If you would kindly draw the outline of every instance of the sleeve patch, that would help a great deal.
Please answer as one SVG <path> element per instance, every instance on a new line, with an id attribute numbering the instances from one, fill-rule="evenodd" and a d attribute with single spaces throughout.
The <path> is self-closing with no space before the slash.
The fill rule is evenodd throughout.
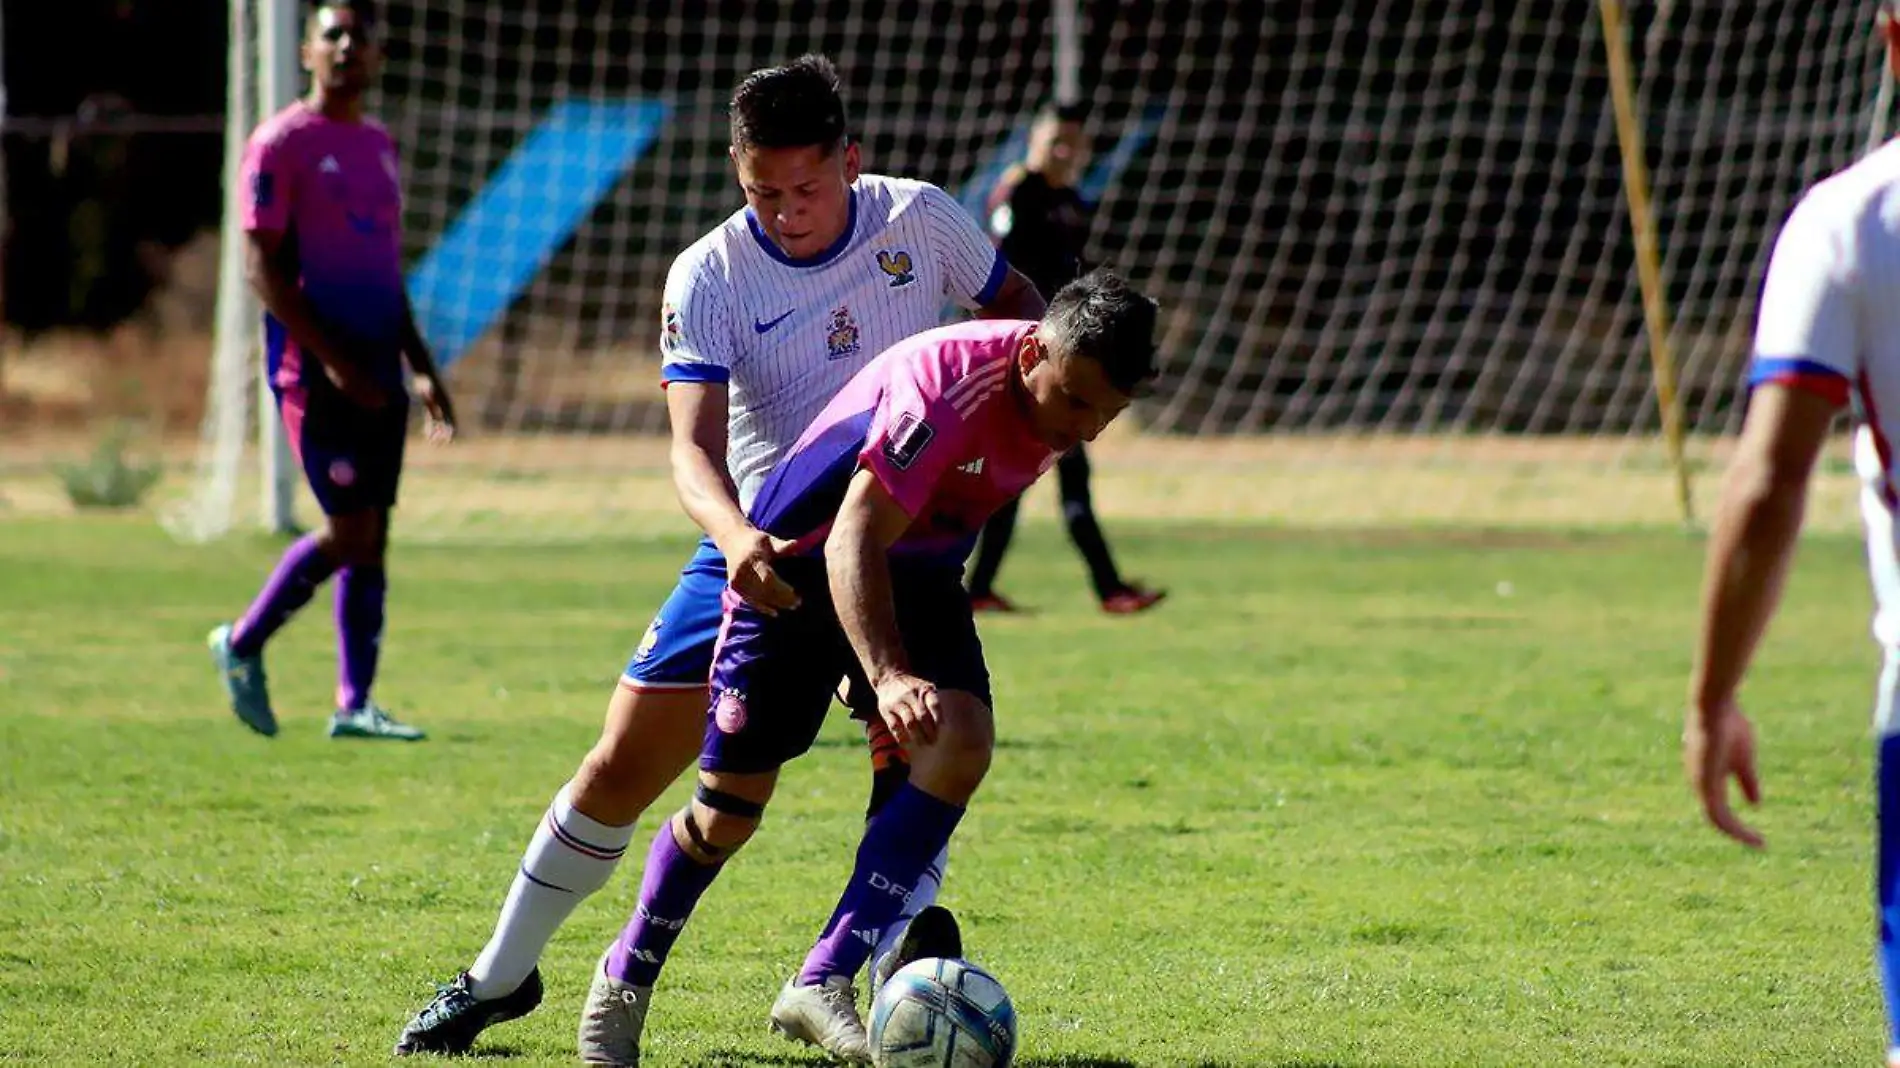
<path id="1" fill-rule="evenodd" d="M 894 468 L 900 471 L 907 470 L 911 467 L 934 437 L 934 430 L 929 423 L 908 412 L 898 414 L 883 447 L 884 455 Z"/>

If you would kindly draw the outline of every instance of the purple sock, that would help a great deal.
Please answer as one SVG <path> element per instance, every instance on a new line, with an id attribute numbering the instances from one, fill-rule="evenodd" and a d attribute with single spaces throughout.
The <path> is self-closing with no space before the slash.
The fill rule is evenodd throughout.
<path id="1" fill-rule="evenodd" d="M 703 865 L 692 858 L 677 845 L 670 820 L 657 833 L 647 857 L 639 899 L 632 917 L 609 951 L 604 969 L 609 976 L 641 987 L 654 985 L 669 953 L 702 894 L 716 878 L 723 865 Z"/>
<path id="2" fill-rule="evenodd" d="M 271 636 L 298 610 L 310 601 L 316 589 L 336 571 L 336 564 L 319 549 L 317 535 L 306 535 L 288 548 L 252 604 L 234 626 L 231 638 L 232 652 L 240 656 L 256 656 Z"/>
<path id="3" fill-rule="evenodd" d="M 911 887 L 948 842 L 965 809 L 936 798 L 907 782 L 869 822 L 858 850 L 855 870 L 821 937 L 806 958 L 798 979 L 800 985 L 813 985 L 832 975 L 854 976 L 867 961 L 885 928 L 898 919 Z"/>
<path id="4" fill-rule="evenodd" d="M 338 709 L 359 710 L 366 706 L 376 673 L 385 616 L 386 575 L 382 567 L 351 566 L 339 574 L 335 605 L 339 645 L 339 678 L 337 694 Z"/>

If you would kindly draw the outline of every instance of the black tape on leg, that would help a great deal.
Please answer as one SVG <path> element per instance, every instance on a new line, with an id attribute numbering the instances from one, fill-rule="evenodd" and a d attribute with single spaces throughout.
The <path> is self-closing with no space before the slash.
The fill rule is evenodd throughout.
<path id="1" fill-rule="evenodd" d="M 722 813 L 756 821 L 762 817 L 765 806 L 713 788 L 702 783 L 696 788 L 695 799 L 706 807 Z"/>
<path id="2" fill-rule="evenodd" d="M 684 814 L 683 823 L 688 835 L 694 846 L 703 856 L 712 861 L 720 860 L 728 851 L 706 841 L 689 807 Z"/>

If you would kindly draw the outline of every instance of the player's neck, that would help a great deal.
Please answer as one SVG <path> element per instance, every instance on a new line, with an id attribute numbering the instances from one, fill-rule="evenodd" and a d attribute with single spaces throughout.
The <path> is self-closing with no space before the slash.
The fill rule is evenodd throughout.
<path id="1" fill-rule="evenodd" d="M 360 122 L 364 113 L 361 94 L 341 94 L 329 93 L 319 87 L 313 89 L 305 99 L 307 106 L 333 122 Z"/>

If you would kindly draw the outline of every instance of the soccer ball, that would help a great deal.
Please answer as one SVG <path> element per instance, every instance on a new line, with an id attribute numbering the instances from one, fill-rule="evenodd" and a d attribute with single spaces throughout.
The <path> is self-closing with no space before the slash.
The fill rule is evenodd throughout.
<path id="1" fill-rule="evenodd" d="M 996 978 L 966 960 L 927 958 L 909 964 L 892 975 L 875 998 L 869 1028 L 872 1063 L 877 1068 L 1005 1068 L 1012 1062 L 1016 1039 L 1016 1015 L 1006 990 Z"/>

